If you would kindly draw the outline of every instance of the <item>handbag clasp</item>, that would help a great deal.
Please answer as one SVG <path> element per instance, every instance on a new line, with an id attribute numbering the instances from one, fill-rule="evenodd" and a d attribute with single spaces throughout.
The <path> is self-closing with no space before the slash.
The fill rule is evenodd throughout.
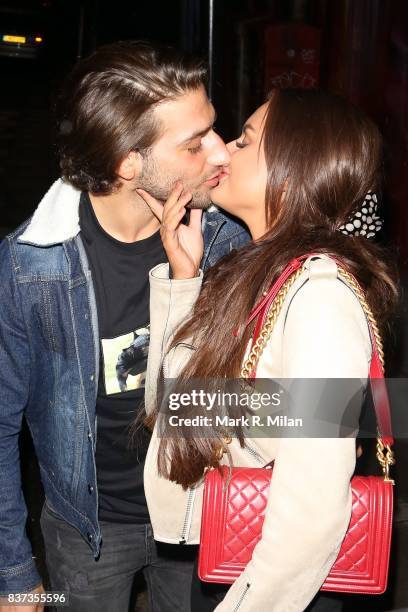
<path id="1" fill-rule="evenodd" d="M 382 469 L 384 477 L 384 481 L 390 483 L 394 485 L 395 481 L 389 477 L 389 472 L 390 466 L 395 464 L 395 460 L 394 453 L 389 444 L 384 444 L 379 436 L 377 438 L 377 453 L 376 455 Z"/>

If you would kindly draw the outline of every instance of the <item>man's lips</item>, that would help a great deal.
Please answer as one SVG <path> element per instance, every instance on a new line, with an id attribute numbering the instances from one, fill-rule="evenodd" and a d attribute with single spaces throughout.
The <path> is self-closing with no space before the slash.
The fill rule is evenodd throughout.
<path id="1" fill-rule="evenodd" d="M 217 185 L 221 179 L 225 177 L 228 173 L 223 170 L 218 172 L 214 175 L 205 181 L 205 184 L 209 185 L 213 187 Z"/>
<path id="2" fill-rule="evenodd" d="M 211 185 L 211 186 L 218 183 L 220 175 L 220 172 L 217 172 L 217 173 L 205 181 L 205 183 Z"/>

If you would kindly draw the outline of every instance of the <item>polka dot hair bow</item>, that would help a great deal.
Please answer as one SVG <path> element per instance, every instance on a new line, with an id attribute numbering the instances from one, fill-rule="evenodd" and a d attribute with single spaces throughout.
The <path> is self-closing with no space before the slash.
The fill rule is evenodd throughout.
<path id="1" fill-rule="evenodd" d="M 359 236 L 363 236 L 367 238 L 372 238 L 380 231 L 383 225 L 383 219 L 378 216 L 378 204 L 376 194 L 371 191 L 369 191 L 359 209 L 354 212 L 344 225 L 340 226 L 338 230 L 347 235 Z"/>

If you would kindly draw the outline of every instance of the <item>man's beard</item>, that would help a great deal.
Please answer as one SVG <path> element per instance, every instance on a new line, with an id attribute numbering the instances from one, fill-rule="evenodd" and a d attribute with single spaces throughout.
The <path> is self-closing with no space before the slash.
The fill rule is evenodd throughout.
<path id="1" fill-rule="evenodd" d="M 143 163 L 142 170 L 137 180 L 137 187 L 143 189 L 155 198 L 163 202 L 167 200 L 177 181 L 183 182 L 184 191 L 191 191 L 192 198 L 185 208 L 207 209 L 212 204 L 209 192 L 194 191 L 194 189 L 190 189 L 188 184 L 184 184 L 182 177 L 177 177 L 171 176 L 160 171 L 156 163 L 151 155 L 148 154 L 143 157 Z"/>

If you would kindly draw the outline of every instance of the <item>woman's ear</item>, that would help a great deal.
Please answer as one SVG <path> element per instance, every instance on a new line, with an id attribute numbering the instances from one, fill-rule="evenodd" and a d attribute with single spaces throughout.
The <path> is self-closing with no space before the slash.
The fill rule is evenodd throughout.
<path id="1" fill-rule="evenodd" d="M 139 152 L 132 151 L 121 161 L 117 170 L 117 174 L 122 180 L 127 181 L 131 181 L 135 179 L 139 174 L 142 168 L 142 160 L 141 156 Z"/>

